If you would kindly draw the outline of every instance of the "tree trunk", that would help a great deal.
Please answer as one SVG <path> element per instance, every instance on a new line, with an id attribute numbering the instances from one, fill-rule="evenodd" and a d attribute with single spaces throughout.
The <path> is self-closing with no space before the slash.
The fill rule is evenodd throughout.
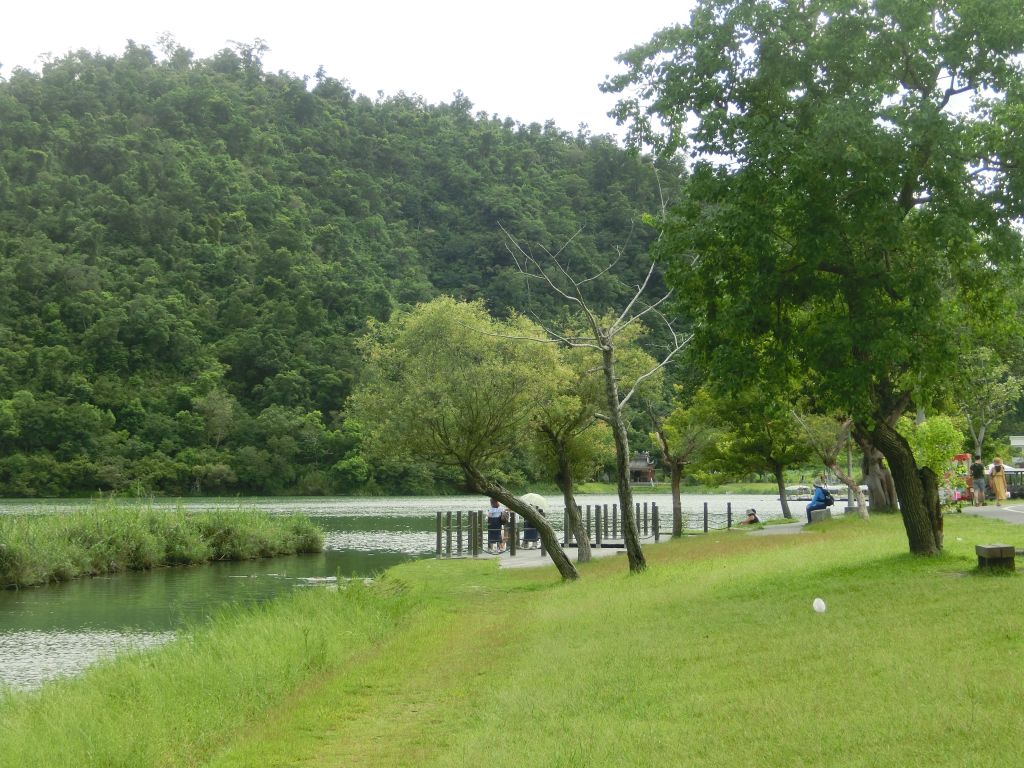
<path id="1" fill-rule="evenodd" d="M 868 487 L 868 496 L 872 511 L 881 513 L 890 512 L 896 512 L 898 508 L 895 489 L 891 474 L 884 464 L 882 455 L 871 442 L 869 437 L 865 434 L 855 433 L 854 438 L 861 449 L 863 457 L 862 463 L 863 481 Z"/>
<path id="2" fill-rule="evenodd" d="M 570 526 L 574 533 L 577 545 L 577 563 L 589 562 L 592 556 L 589 538 L 580 510 L 574 496 L 574 485 L 571 465 L 563 446 L 556 441 L 554 447 L 556 452 L 558 467 L 556 482 L 563 495 L 564 502 Z"/>
<path id="3" fill-rule="evenodd" d="M 793 515 L 789 507 L 788 499 L 786 493 L 785 483 L 783 469 L 780 464 L 773 468 L 779 493 L 783 515 L 785 519 L 792 519 Z"/>
<path id="4" fill-rule="evenodd" d="M 649 411 L 654 432 L 658 439 L 663 463 L 670 471 L 672 503 L 672 537 L 677 538 L 682 537 L 683 525 L 683 519 L 681 501 L 681 482 L 682 472 L 686 462 L 682 457 L 672 455 L 665 432 L 663 431 L 652 407 Z"/>
<path id="5" fill-rule="evenodd" d="M 858 423 L 857 429 L 862 435 L 870 437 L 870 441 L 885 457 L 889 466 L 895 486 L 901 514 L 911 553 L 923 555 L 935 555 L 941 550 L 941 512 L 938 507 L 937 485 L 934 491 L 934 506 L 931 498 L 933 490 L 928 487 L 929 477 L 934 484 L 934 476 L 930 471 L 918 469 L 909 444 L 897 431 L 884 420 L 877 420 L 870 432 Z"/>
<path id="6" fill-rule="evenodd" d="M 925 502 L 936 543 L 939 549 L 943 549 L 944 525 L 944 520 L 941 510 L 941 504 L 939 495 L 938 480 L 934 472 L 929 467 L 920 468 L 920 477 L 925 495 Z"/>
<path id="7" fill-rule="evenodd" d="M 681 482 L 683 462 L 679 461 L 673 461 L 669 463 L 671 474 L 672 516 L 672 537 L 677 538 L 682 537 L 683 525 L 683 519 L 681 501 Z"/>
<path id="8" fill-rule="evenodd" d="M 602 348 L 603 367 L 606 394 L 609 410 L 608 416 L 613 433 L 616 450 L 616 471 L 618 494 L 623 524 L 623 536 L 631 572 L 640 572 L 646 570 L 646 561 L 641 546 L 635 518 L 632 492 L 629 477 L 629 451 L 628 436 L 621 409 L 614 367 L 613 348 L 609 343 L 604 342 Z"/>
<path id="9" fill-rule="evenodd" d="M 472 491 L 496 499 L 512 511 L 520 515 L 537 528 L 545 548 L 563 580 L 575 580 L 579 578 L 577 570 L 559 543 L 554 530 L 547 519 L 539 514 L 533 507 L 519 499 L 497 482 L 486 477 L 473 467 L 462 467 L 467 487 Z"/>
<path id="10" fill-rule="evenodd" d="M 967 420 L 974 444 L 974 456 L 980 458 L 983 454 L 983 447 L 986 429 L 986 424 L 981 424 L 977 431 L 974 427 L 973 422 L 969 416 Z"/>
<path id="11" fill-rule="evenodd" d="M 846 484 L 852 495 L 856 498 L 858 514 L 860 518 L 865 520 L 869 519 L 869 514 L 865 497 L 863 492 L 853 477 L 849 476 L 841 470 L 837 462 L 832 462 L 827 467 L 845 484 Z"/>

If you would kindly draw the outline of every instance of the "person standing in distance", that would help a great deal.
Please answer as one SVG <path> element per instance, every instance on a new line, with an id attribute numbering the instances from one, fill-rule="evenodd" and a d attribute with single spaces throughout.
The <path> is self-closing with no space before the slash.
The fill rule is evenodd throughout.
<path id="1" fill-rule="evenodd" d="M 993 492 L 997 506 L 1001 506 L 1001 500 L 1006 498 L 1006 481 L 1004 467 L 1002 463 L 1001 458 L 997 456 L 993 459 L 993 463 L 989 473 L 989 479 Z"/>
<path id="2" fill-rule="evenodd" d="M 986 486 L 985 469 L 980 456 L 976 456 L 969 468 L 972 486 L 972 495 L 973 501 L 976 506 L 980 506 L 985 504 Z"/>
<path id="3" fill-rule="evenodd" d="M 503 540 L 503 524 L 502 515 L 503 511 L 497 499 L 491 497 L 490 502 L 490 507 L 487 514 L 488 520 L 488 534 L 487 551 L 491 553 L 501 553 Z"/>

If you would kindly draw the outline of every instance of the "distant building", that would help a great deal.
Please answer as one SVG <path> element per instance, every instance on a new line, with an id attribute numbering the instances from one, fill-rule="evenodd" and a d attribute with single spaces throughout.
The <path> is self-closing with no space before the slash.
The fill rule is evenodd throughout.
<path id="1" fill-rule="evenodd" d="M 629 463 L 629 469 L 630 481 L 633 483 L 644 483 L 653 484 L 655 476 L 655 462 L 650 456 L 649 452 L 637 452 Z"/>

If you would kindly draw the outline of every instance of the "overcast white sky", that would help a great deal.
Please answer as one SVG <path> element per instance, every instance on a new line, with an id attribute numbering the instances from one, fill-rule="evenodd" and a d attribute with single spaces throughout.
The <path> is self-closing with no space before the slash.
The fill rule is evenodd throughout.
<path id="1" fill-rule="evenodd" d="M 0 13 L 0 75 L 8 75 L 17 65 L 38 71 L 41 53 L 59 56 L 79 48 L 119 55 L 129 39 L 158 51 L 157 40 L 165 31 L 202 59 L 237 41 L 250 43 L 260 37 L 271 47 L 264 57 L 264 67 L 312 77 L 321 64 L 330 76 L 346 80 L 359 92 L 375 98 L 377 91 L 418 93 L 431 103 L 450 101 L 455 90 L 462 90 L 478 110 L 525 122 L 554 120 L 562 130 L 574 131 L 582 121 L 595 133 L 622 133 L 606 115 L 616 100 L 597 91 L 605 76 L 620 71 L 614 56 L 647 40 L 660 28 L 687 21 L 692 0 L 646 0 L 634 3 L 525 0 L 507 3 L 463 0 L 411 1 L 407 0 L 265 1 L 169 0 L 160 3 L 140 0 L 59 1 L 11 2 Z"/>

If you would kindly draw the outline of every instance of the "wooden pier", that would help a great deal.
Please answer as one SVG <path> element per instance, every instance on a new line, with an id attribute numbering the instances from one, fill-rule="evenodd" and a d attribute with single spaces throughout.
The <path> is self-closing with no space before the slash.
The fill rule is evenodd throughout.
<path id="1" fill-rule="evenodd" d="M 436 531 L 435 554 L 437 558 L 476 557 L 487 553 L 484 543 L 487 527 L 487 514 L 484 510 L 436 512 Z M 591 548 L 603 549 L 621 549 L 625 547 L 623 536 L 623 516 L 616 503 L 580 507 Z M 687 535 L 705 533 L 734 527 L 732 503 L 726 502 L 724 511 L 712 512 L 707 501 L 703 503 L 701 512 L 684 517 Z M 637 502 L 633 513 L 636 526 L 641 538 L 659 543 L 663 535 L 662 513 L 656 502 Z M 515 535 L 508 535 L 508 554 L 515 557 L 522 544 L 523 519 L 512 512 L 510 522 L 504 525 L 507 535 L 515 530 Z M 574 548 L 578 546 L 568 521 L 568 513 L 563 511 L 561 536 L 563 548 Z M 541 540 L 541 554 L 547 555 Z"/>

